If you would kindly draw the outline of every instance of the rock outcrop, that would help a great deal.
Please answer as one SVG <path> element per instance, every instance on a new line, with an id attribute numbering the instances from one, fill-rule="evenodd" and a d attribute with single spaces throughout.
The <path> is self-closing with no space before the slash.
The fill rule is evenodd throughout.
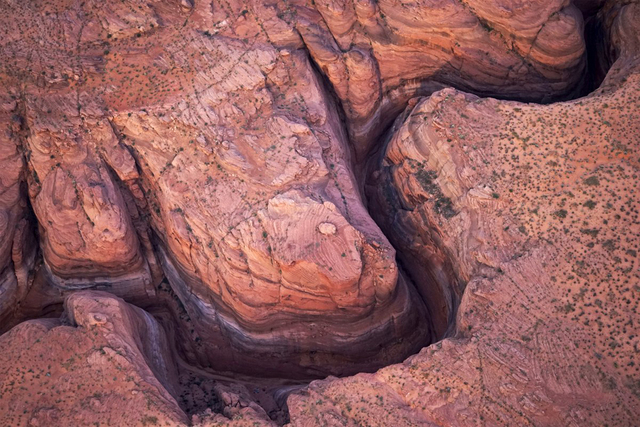
<path id="1" fill-rule="evenodd" d="M 229 10 L 198 3 L 189 9 L 176 2 L 140 6 L 134 1 L 105 7 L 93 1 L 44 6 L 35 22 L 24 20 L 34 12 L 19 3 L 8 3 L 5 74 L 8 85 L 20 88 L 12 113 L 22 118 L 22 133 L 13 139 L 24 148 L 31 205 L 37 217 L 43 264 L 35 273 L 36 286 L 27 299 L 29 315 L 79 289 L 107 290 L 141 306 L 155 303 L 159 284 L 165 275 L 189 315 L 179 336 L 202 343 L 192 360 L 225 371 L 243 371 L 264 375 L 312 376 L 349 373 L 402 360 L 436 337 L 426 318 L 422 302 L 398 271 L 393 248 L 365 210 L 350 164 L 350 148 L 333 101 L 310 62 L 294 26 L 277 12 L 283 4 L 229 4 Z M 41 59 L 28 66 L 20 54 L 31 37 L 43 37 L 30 54 Z"/>
<path id="2" fill-rule="evenodd" d="M 249 50 L 239 42 L 225 42 L 200 34 L 193 35 L 210 56 L 203 61 L 215 61 L 216 57 L 237 58 L 198 73 L 193 92 L 182 92 L 178 105 L 146 107 L 144 112 L 123 112 L 113 116 L 113 124 L 130 148 L 141 172 L 142 192 L 139 205 L 146 209 L 158 239 L 159 255 L 171 285 L 184 304 L 207 351 L 221 368 L 232 369 L 233 364 L 252 366 L 244 355 L 269 359 L 274 370 L 292 362 L 312 369 L 334 365 L 329 358 L 344 357 L 337 367 L 381 357 L 398 358 L 425 342 L 430 332 L 420 326 L 422 307 L 398 274 L 393 250 L 364 208 L 348 164 L 348 148 L 338 120 L 306 58 L 299 50 L 277 50 L 266 44 Z M 217 82 L 243 56 L 252 60 L 243 67 L 238 65 L 228 78 Z M 198 69 L 188 58 L 177 58 L 179 69 Z M 382 345 L 390 349 L 385 357 L 377 351 Z"/>
<path id="3" fill-rule="evenodd" d="M 65 302 L 65 316 L 61 319 L 39 319 L 22 323 L 0 338 L 0 422 L 4 425 L 52 426 L 57 425 L 89 425 L 92 420 L 119 425 L 153 425 L 160 419 L 170 425 L 184 425 L 188 419 L 176 402 L 177 368 L 162 328 L 149 314 L 107 293 L 95 291 L 84 291 L 72 294 Z"/>
<path id="4" fill-rule="evenodd" d="M 137 214 L 133 200 L 127 200 L 117 181 L 135 180 L 137 173 L 133 160 L 124 146 L 120 144 L 108 121 L 91 101 L 67 95 L 33 96 L 25 101 L 25 125 L 27 132 L 25 143 L 31 180 L 29 187 L 31 202 L 40 227 L 40 238 L 44 261 L 43 273 L 47 281 L 62 290 L 104 288 L 119 296 L 140 300 L 153 294 L 152 272 L 144 256 L 140 239 L 134 224 Z M 134 205 L 131 210 L 127 203 Z"/>
<path id="5" fill-rule="evenodd" d="M 640 83 L 638 53 L 640 6 L 635 4 L 609 6 L 602 13 L 620 56 L 601 89 L 586 98 L 544 106 L 484 99 L 449 88 L 412 104 L 396 123 L 381 166 L 369 188 L 388 232 L 393 224 L 393 242 L 414 277 L 429 277 L 433 281 L 426 293 L 450 283 L 466 286 L 456 318 L 455 334 L 400 363 L 371 374 L 313 382 L 308 388 L 289 397 L 288 405 L 293 425 L 472 425 L 479 419 L 490 425 L 553 425 L 561 422 L 570 425 L 633 425 L 638 414 L 638 302 L 640 221 L 636 188 L 640 171 L 637 114 Z"/>
<path id="6" fill-rule="evenodd" d="M 365 210 L 352 164 L 364 152 L 359 141 L 372 141 L 408 97 L 452 83 L 481 92 L 514 96 L 524 90 L 531 99 L 571 93 L 585 65 L 581 18 L 575 8 L 562 2 L 529 5 L 511 9 L 499 4 L 404 4 L 359 2 L 356 6 L 330 3 L 232 2 L 211 7 L 203 2 L 119 3 L 104 7 L 100 2 L 75 2 L 46 5 L 6 3 L 3 78 L 16 94 L 9 113 L 21 117 L 21 128 L 11 142 L 23 148 L 31 204 L 36 215 L 43 260 L 23 314 L 31 315 L 78 289 L 104 289 L 142 306 L 153 300 L 164 275 L 188 312 L 189 339 L 200 338 L 203 348 L 194 358 L 223 370 L 253 369 L 252 360 L 268 360 L 273 374 L 298 367 L 299 375 L 343 374 L 398 361 L 442 335 L 443 325 L 431 325 L 422 302 L 395 263 L 395 251 Z M 337 106 L 305 50 L 328 79 L 347 113 L 347 132 L 343 128 Z M 561 34 L 561 43 L 549 42 Z"/>
<path id="7" fill-rule="evenodd" d="M 356 149 L 358 162 L 364 161 L 375 140 L 405 106 L 410 97 L 427 94 L 448 85 L 480 94 L 537 101 L 548 100 L 579 91 L 586 60 L 582 16 L 576 7 L 564 0 L 519 2 L 505 1 L 417 1 L 405 2 L 392 0 L 344 2 L 327 0 L 315 0 L 298 10 L 299 18 L 296 26 L 315 61 L 333 85 L 345 111 L 350 137 Z"/>
<path id="8" fill-rule="evenodd" d="M 0 281 L 0 325 L 8 323 L 29 291 L 32 281 L 29 272 L 33 267 L 38 249 L 38 245 L 34 236 L 30 219 L 30 212 L 26 197 L 25 172 L 22 148 L 17 142 L 16 136 L 20 133 L 20 118 L 13 113 L 18 103 L 9 95 L 3 95 L 0 99 Z"/>
<path id="9" fill-rule="evenodd" d="M 511 424 L 632 425 L 638 414 L 638 202 L 635 191 L 638 183 L 639 9 L 638 1 L 452 1 L 334 1 L 64 0 L 49 2 L 8 0 L 0 4 L 0 276 L 0 332 L 0 400 L 0 421 L 8 425 L 87 425 L 99 418 L 120 425 L 351 425 Z M 546 105 L 508 101 L 550 102 L 576 97 L 609 71 L 600 89 L 586 98 Z M 593 31 L 589 56 L 585 45 L 583 17 Z"/>

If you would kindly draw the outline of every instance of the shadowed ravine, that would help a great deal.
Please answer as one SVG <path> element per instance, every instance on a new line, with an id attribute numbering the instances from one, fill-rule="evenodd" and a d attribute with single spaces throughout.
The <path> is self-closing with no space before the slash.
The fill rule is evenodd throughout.
<path id="1" fill-rule="evenodd" d="M 0 425 L 87 425 L 95 421 L 113 425 L 466 425 L 480 418 L 494 425 L 623 424 L 637 413 L 637 240 L 620 235 L 637 236 L 637 124 L 638 3 L 633 1 L 531 2 L 516 7 L 507 1 L 397 2 L 253 1 L 72 2 L 9 2 L 1 6 L 4 39 L 0 44 L 0 329 Z"/>

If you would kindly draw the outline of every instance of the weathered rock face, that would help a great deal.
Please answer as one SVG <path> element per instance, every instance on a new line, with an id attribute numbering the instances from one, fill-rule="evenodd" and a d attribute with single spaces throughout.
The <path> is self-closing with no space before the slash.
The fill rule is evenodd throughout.
<path id="1" fill-rule="evenodd" d="M 150 314 L 125 302 L 109 293 L 97 291 L 77 291 L 65 299 L 64 315 L 59 319 L 38 319 L 22 323 L 0 337 L 0 422 L 4 425 L 51 426 L 64 425 L 94 425 L 95 422 L 117 425 L 165 425 L 174 426 L 195 425 L 203 427 L 225 425 L 275 425 L 260 406 L 253 402 L 244 386 L 215 385 L 215 392 L 222 413 L 207 411 L 192 419 L 179 407 L 176 398 L 183 392 L 173 348 L 162 327 Z"/>
<path id="2" fill-rule="evenodd" d="M 299 375 L 351 372 L 397 361 L 443 334 L 443 326 L 430 324 L 421 300 L 396 267 L 394 250 L 364 208 L 351 165 L 351 149 L 334 102 L 308 58 L 305 47 L 329 79 L 345 108 L 352 140 L 369 139 L 385 126 L 385 118 L 412 94 L 449 83 L 510 97 L 525 81 L 532 100 L 548 92 L 567 93 L 575 86 L 585 62 L 580 15 L 564 2 L 519 7 L 487 20 L 499 5 L 406 5 L 358 3 L 357 8 L 326 3 L 234 2 L 213 7 L 202 2 L 142 3 L 127 1 L 105 7 L 95 2 L 6 4 L 5 79 L 18 100 L 10 113 L 22 116 L 21 134 L 13 136 L 13 143 L 24 148 L 31 203 L 36 216 L 44 261 L 28 304 L 31 314 L 41 299 L 48 305 L 76 289 L 103 289 L 142 305 L 153 297 L 164 274 L 190 315 L 189 326 L 204 348 L 194 358 L 213 360 L 220 370 L 253 369 L 252 360 L 269 360 L 274 373 L 299 365 Z M 562 32 L 562 43 L 549 46 L 549 40 Z M 440 27 L 446 17 L 452 26 Z"/>
<path id="3" fill-rule="evenodd" d="M 371 187 L 387 224 L 400 225 L 394 243 L 413 276 L 422 277 L 444 278 L 467 284 L 458 313 L 455 336 L 429 347 L 401 364 L 349 378 L 313 382 L 309 388 L 288 398 L 292 425 L 356 425 L 363 422 L 374 425 L 471 425 L 481 419 L 492 425 L 554 425 L 561 419 L 572 425 L 633 425 L 638 414 L 638 304 L 640 220 L 636 187 L 640 173 L 637 114 L 640 83 L 637 43 L 640 8 L 637 3 L 605 9 L 620 56 L 601 90 L 584 99 L 544 106 L 484 99 L 448 88 L 412 105 L 397 123 L 386 150 L 382 167 Z M 442 269 L 456 274 L 439 276 Z M 450 263 L 440 261 L 445 253 Z"/>
<path id="4" fill-rule="evenodd" d="M 185 339 L 197 338 L 203 344 L 194 358 L 223 370 L 246 370 L 257 374 L 318 375 L 328 372 L 342 374 L 398 361 L 435 338 L 418 297 L 398 272 L 393 249 L 365 210 L 350 165 L 350 149 L 334 104 L 311 66 L 293 25 L 277 15 L 280 5 L 256 3 L 248 12 L 240 2 L 229 10 L 199 4 L 189 10 L 177 4 L 148 5 L 137 11 L 136 1 L 106 8 L 99 4 L 78 2 L 47 9 L 25 31 L 21 25 L 22 5 L 10 4 L 8 32 L 28 31 L 21 40 L 8 39 L 6 52 L 11 59 L 5 70 L 9 83 L 25 85 L 12 113 L 23 115 L 23 133 L 13 139 L 24 147 L 29 179 L 29 196 L 37 219 L 44 261 L 29 306 L 45 294 L 45 305 L 76 289 L 104 289 L 139 304 L 152 298 L 164 274 L 187 310 L 191 332 Z M 36 46 L 33 54 L 44 59 L 30 69 L 15 52 L 24 46 L 24 38 L 57 31 L 61 24 L 68 39 L 76 40 L 75 48 L 67 51 L 62 39 L 51 37 Z"/>
<path id="5" fill-rule="evenodd" d="M 175 401 L 175 389 L 177 382 L 177 371 L 170 348 L 163 331 L 152 317 L 140 309 L 129 305 L 107 293 L 94 291 L 73 293 L 66 301 L 65 306 L 66 317 L 62 321 L 55 319 L 41 319 L 25 322 L 0 337 L 0 395 L 0 419 L 3 425 L 49 426 L 54 425 L 87 425 L 98 417 L 104 422 L 120 425 L 136 425 L 155 424 L 159 418 L 171 425 L 183 425 L 188 419 Z"/>
<path id="6" fill-rule="evenodd" d="M 141 300 L 153 293 L 152 273 L 146 260 L 134 225 L 135 206 L 130 210 L 117 180 L 133 180 L 138 176 L 134 163 L 125 147 L 119 143 L 108 120 L 99 116 L 100 112 L 85 103 L 86 112 L 81 109 L 83 99 L 62 95 L 43 98 L 34 96 L 26 101 L 26 127 L 28 134 L 25 141 L 31 180 L 29 188 L 32 205 L 40 226 L 41 247 L 45 261 L 43 271 L 48 281 L 64 291 L 104 286 L 117 295 Z M 112 167 L 118 167 L 115 175 Z"/>
<path id="7" fill-rule="evenodd" d="M 578 90 L 585 64 L 582 16 L 576 7 L 564 0 L 519 2 L 505 1 L 422 1 L 400 2 L 393 0 L 348 2 L 317 0 L 299 9 L 298 29 L 313 58 L 332 83 L 345 111 L 351 139 L 355 146 L 359 161 L 364 161 L 372 143 L 405 106 L 408 99 L 417 95 L 426 95 L 447 84 L 482 94 L 538 101 L 562 96 Z"/>
<path id="8" fill-rule="evenodd" d="M 0 254 L 0 324 L 4 324 L 9 321 L 19 304 L 25 297 L 31 285 L 29 271 L 33 266 L 38 247 L 33 235 L 29 221 L 26 197 L 25 172 L 21 149 L 16 143 L 15 135 L 20 132 L 20 119 L 14 115 L 13 111 L 16 107 L 16 102 L 8 96 L 1 96 L 0 101 Z"/>
<path id="9" fill-rule="evenodd" d="M 483 99 L 444 86 L 505 98 L 545 101 L 573 96 L 582 89 L 586 58 L 581 11 L 569 2 L 445 1 L 417 2 L 141 1 L 7 1 L 0 5 L 0 80 L 7 91 L 0 104 L 0 329 L 24 318 L 46 316 L 66 305 L 63 319 L 24 322 L 1 337 L 5 367 L 33 359 L 45 373 L 4 371 L 6 424 L 90 424 L 97 413 L 111 415 L 115 424 L 271 425 L 272 421 L 257 403 L 267 391 L 270 417 L 282 424 L 285 395 L 302 386 L 295 379 L 369 371 L 400 361 L 444 336 L 448 338 L 400 364 L 369 374 L 314 383 L 287 399 L 293 425 L 470 423 L 480 418 L 494 424 L 627 423 L 637 414 L 637 240 L 637 164 L 638 4 L 609 2 L 592 21 L 601 35 L 599 70 L 615 62 L 600 92 L 582 100 L 543 106 Z M 230 381 L 228 373 L 285 378 L 268 384 L 241 376 Z M 62 393 L 80 392 L 60 400 L 48 387 L 60 385 Z M 144 311 L 107 294 L 83 291 L 100 289 L 149 310 Z M 580 10 L 590 16 L 597 2 L 580 2 Z M 96 396 L 96 384 L 114 393 Z M 33 392 L 45 388 L 42 407 Z M 387 137 L 381 135 L 403 109 Z"/>
<path id="10" fill-rule="evenodd" d="M 305 56 L 300 51 L 276 50 L 268 45 L 248 51 L 240 42 L 220 44 L 219 39 L 196 35 L 209 55 L 202 60 L 213 62 L 218 57 L 237 58 L 197 74 L 196 92 L 181 93 L 182 101 L 176 106 L 147 107 L 145 112 L 117 114 L 112 121 L 131 148 L 141 171 L 144 199 L 138 203 L 147 208 L 159 240 L 161 258 L 167 276 L 186 307 L 208 353 L 214 355 L 217 364 L 231 368 L 258 354 L 272 359 L 273 370 L 293 361 L 310 369 L 331 365 L 328 358 L 345 357 L 341 364 L 369 363 L 379 357 L 399 358 L 429 338 L 429 331 L 419 325 L 422 307 L 398 275 L 392 248 L 364 209 L 350 172 L 345 136 Z M 252 59 L 219 83 L 215 80 L 230 73 L 229 68 L 243 56 Z M 179 70 L 198 67 L 187 58 L 177 58 Z M 390 346 L 388 355 L 378 354 L 379 346 Z"/>

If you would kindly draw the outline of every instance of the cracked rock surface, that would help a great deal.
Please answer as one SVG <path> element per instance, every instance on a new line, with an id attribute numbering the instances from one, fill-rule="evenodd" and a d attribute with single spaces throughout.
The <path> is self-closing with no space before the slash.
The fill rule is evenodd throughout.
<path id="1" fill-rule="evenodd" d="M 638 204 L 639 6 L 636 1 L 410 1 L 235 1 L 7 1 L 0 5 L 0 331 L 0 420 L 7 425 L 225 425 L 475 425 L 479 420 L 489 425 L 630 425 L 638 415 Z M 576 98 L 589 84 L 587 70 L 610 68 L 601 88 L 586 97 L 544 105 L 532 104 Z M 592 58 L 584 40 L 585 18 L 599 43 Z"/>

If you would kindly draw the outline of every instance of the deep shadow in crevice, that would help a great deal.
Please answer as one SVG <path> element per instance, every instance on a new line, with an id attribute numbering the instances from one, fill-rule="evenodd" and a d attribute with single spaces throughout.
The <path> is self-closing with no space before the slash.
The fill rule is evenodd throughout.
<path id="1" fill-rule="evenodd" d="M 402 220 L 404 207 L 399 198 L 388 167 L 384 163 L 384 157 L 389 143 L 393 135 L 400 127 L 418 100 L 410 100 L 407 107 L 392 119 L 388 118 L 389 122 L 382 134 L 376 137 L 380 144 L 371 143 L 364 165 L 355 165 L 362 167 L 364 171 L 355 175 L 364 177 L 364 182 L 360 184 L 365 190 L 367 205 L 370 214 L 396 249 L 398 264 L 419 292 L 429 310 L 430 322 L 434 324 L 438 336 L 434 342 L 455 334 L 457 310 L 466 286 L 465 281 L 456 273 L 457 269 L 452 261 L 452 256 L 439 244 L 437 235 L 431 235 L 431 231 L 413 227 L 407 220 Z M 584 75 L 580 82 L 569 94 L 561 95 L 550 94 L 538 102 L 529 101 L 527 95 L 517 96 L 503 96 L 478 92 L 459 85 L 453 85 L 457 89 L 482 97 L 490 97 L 501 100 L 535 103 L 543 105 L 576 99 L 587 96 L 599 88 L 615 59 L 616 52 L 612 51 L 605 29 L 596 9 L 592 9 L 585 18 L 584 37 L 586 46 Z M 433 259 L 420 254 L 420 250 L 433 254 Z M 431 94 L 421 94 L 421 97 L 427 97 Z M 423 222 L 428 224 L 428 219 L 422 218 Z"/>
<path id="2" fill-rule="evenodd" d="M 600 88 L 611 67 L 617 58 L 618 54 L 611 45 L 608 34 L 600 18 L 597 14 L 585 18 L 585 32 L 584 34 L 587 52 L 587 68 L 582 96 L 586 96 Z"/>
<path id="3" fill-rule="evenodd" d="M 43 257 L 40 245 L 40 233 L 39 224 L 29 194 L 29 187 L 40 183 L 37 173 L 30 168 L 30 159 L 31 153 L 26 143 L 26 139 L 30 131 L 26 119 L 26 101 L 23 93 L 20 98 L 15 97 L 16 105 L 12 118 L 13 125 L 12 136 L 17 144 L 17 148 L 22 155 L 23 167 L 20 178 L 20 198 L 24 205 L 24 213 L 22 219 L 26 223 L 22 228 L 18 227 L 13 233 L 23 233 L 20 239 L 14 234 L 13 239 L 13 260 L 11 264 L 17 279 L 17 292 L 19 296 L 16 304 L 10 312 L 4 315 L 0 324 L 0 335 L 6 332 L 11 328 L 24 321 L 41 318 L 58 318 L 63 312 L 62 301 L 54 298 L 50 301 L 46 299 L 47 294 L 42 272 Z M 16 255 L 22 261 L 20 265 L 15 265 Z M 17 249 L 15 245 L 22 245 Z"/>

